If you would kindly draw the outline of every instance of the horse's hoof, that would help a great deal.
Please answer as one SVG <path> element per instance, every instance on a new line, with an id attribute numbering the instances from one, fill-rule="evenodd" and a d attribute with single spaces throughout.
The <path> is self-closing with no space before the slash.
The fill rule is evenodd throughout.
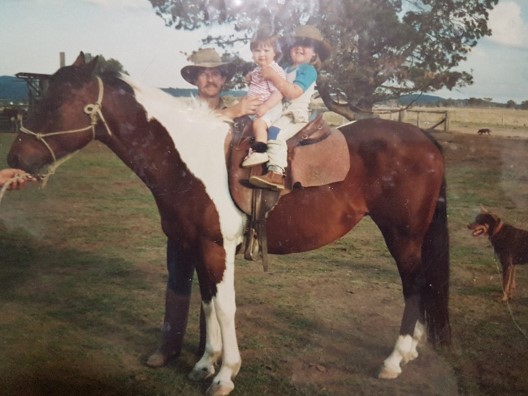
<path id="1" fill-rule="evenodd" d="M 224 384 L 217 382 L 213 382 L 209 388 L 207 390 L 206 395 L 209 396 L 223 396 L 228 395 L 232 392 L 234 388 L 234 384 L 233 383 L 229 384 Z"/>
<path id="2" fill-rule="evenodd" d="M 391 369 L 385 366 L 383 366 L 378 375 L 379 380 L 380 379 L 387 379 L 389 380 L 398 378 L 401 373 L 401 369 L 397 370 Z"/>
<path id="3" fill-rule="evenodd" d="M 189 373 L 188 378 L 194 381 L 202 381 L 214 375 L 215 371 L 212 365 L 208 369 L 207 367 L 199 368 L 195 368 Z"/>

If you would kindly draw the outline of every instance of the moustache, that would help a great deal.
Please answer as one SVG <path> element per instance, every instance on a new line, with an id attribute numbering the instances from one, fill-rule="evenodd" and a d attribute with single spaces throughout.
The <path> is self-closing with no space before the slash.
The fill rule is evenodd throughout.
<path id="1" fill-rule="evenodd" d="M 211 87 L 218 88 L 220 87 L 216 84 L 214 83 L 209 83 L 205 85 L 205 88 Z"/>

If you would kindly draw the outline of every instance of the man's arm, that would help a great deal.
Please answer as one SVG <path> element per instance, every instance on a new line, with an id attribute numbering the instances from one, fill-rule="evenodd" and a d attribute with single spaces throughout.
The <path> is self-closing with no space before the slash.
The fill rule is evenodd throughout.
<path id="1" fill-rule="evenodd" d="M 222 109 L 217 110 L 218 113 L 223 116 L 230 119 L 234 119 L 242 116 L 255 114 L 258 108 L 262 103 L 262 101 L 256 97 L 249 97 L 245 96 L 239 101 L 235 104 L 229 107 Z"/>

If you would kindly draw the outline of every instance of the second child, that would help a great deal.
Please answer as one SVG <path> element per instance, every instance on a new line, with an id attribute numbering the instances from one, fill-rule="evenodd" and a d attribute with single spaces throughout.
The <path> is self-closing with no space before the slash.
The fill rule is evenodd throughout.
<path id="1" fill-rule="evenodd" d="M 257 34 L 256 38 L 250 43 L 250 48 L 252 52 L 252 59 L 258 66 L 246 76 L 246 80 L 249 84 L 248 96 L 253 97 L 258 97 L 262 102 L 257 110 L 255 119 L 253 121 L 253 132 L 255 140 L 242 164 L 243 167 L 248 167 L 268 162 L 267 147 L 267 135 L 269 127 L 282 116 L 282 100 L 283 96 L 273 83 L 262 75 L 262 68 L 267 67 L 271 67 L 277 74 L 278 78 L 287 78 L 284 70 L 278 65 L 276 61 L 281 55 L 280 48 L 277 43 L 276 37 L 272 36 Z"/>

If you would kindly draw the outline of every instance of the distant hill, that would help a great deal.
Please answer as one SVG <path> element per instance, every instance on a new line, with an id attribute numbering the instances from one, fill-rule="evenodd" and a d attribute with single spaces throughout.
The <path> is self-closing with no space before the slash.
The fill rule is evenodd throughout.
<path id="1" fill-rule="evenodd" d="M 14 76 L 0 76 L 0 102 L 27 102 L 27 87 L 25 81 Z M 176 97 L 187 97 L 196 96 L 197 90 L 190 88 L 162 88 L 162 90 Z M 245 95 L 245 91 L 228 91 L 223 93 L 224 95 L 237 96 Z"/>
<path id="2" fill-rule="evenodd" d="M 438 96 L 423 94 L 412 94 L 410 95 L 404 95 L 398 99 L 398 103 L 403 106 L 406 106 L 412 103 L 416 105 L 426 105 L 424 106 L 436 105 L 445 100 L 444 98 Z"/>
<path id="3" fill-rule="evenodd" d="M 0 76 L 0 101 L 15 102 L 27 102 L 27 87 L 25 81 L 13 76 Z"/>

